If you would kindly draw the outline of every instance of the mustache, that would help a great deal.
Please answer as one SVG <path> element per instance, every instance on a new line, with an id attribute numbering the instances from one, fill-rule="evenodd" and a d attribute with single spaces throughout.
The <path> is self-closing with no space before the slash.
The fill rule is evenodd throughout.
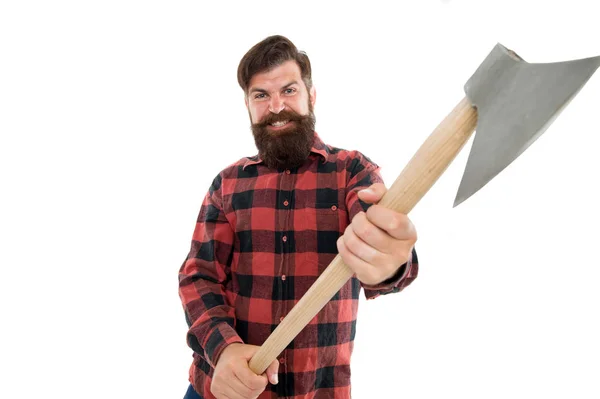
<path id="1" fill-rule="evenodd" d="M 299 122 L 307 118 L 307 116 L 303 116 L 291 110 L 284 110 L 277 114 L 270 113 L 266 116 L 259 122 L 251 125 L 255 128 L 263 128 L 271 124 L 276 122 L 287 121 L 292 121 Z"/>

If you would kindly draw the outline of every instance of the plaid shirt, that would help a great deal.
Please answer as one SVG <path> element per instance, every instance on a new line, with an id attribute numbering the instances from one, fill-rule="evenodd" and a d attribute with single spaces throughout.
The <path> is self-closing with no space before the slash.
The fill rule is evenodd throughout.
<path id="1" fill-rule="evenodd" d="M 344 150 L 325 145 L 315 132 L 315 140 L 308 160 L 299 168 L 276 170 L 267 168 L 257 156 L 242 159 L 223 170 L 214 180 L 202 204 L 193 235 L 191 249 L 179 272 L 179 291 L 189 328 L 187 342 L 194 352 L 189 378 L 196 391 L 206 399 L 215 397 L 210 393 L 211 377 L 220 354 L 228 344 L 236 342 L 261 345 L 338 253 L 336 243 L 355 214 L 367 209 L 367 205 L 358 199 L 357 191 L 381 180 L 377 166 L 360 152 Z M 400 268 L 395 278 L 377 286 L 366 286 L 353 276 L 334 297 L 293 340 L 279 357 L 280 365 L 277 386 L 269 384 L 259 398 L 350 398 L 350 363 L 356 329 L 356 319 L 361 287 L 367 299 L 402 290 L 416 278 L 418 270 L 416 254 L 413 249 L 412 259 Z"/>

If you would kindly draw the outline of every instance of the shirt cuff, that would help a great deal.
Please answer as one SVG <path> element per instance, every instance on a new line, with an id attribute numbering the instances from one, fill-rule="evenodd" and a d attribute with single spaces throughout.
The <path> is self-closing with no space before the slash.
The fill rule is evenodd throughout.
<path id="1" fill-rule="evenodd" d="M 244 343 L 235 330 L 235 329 L 228 324 L 224 323 L 213 330 L 208 339 L 205 346 L 205 357 L 211 367 L 215 368 L 220 356 L 225 348 L 230 344 L 235 343 Z"/>
<path id="2" fill-rule="evenodd" d="M 390 289 L 396 286 L 405 277 L 407 272 L 410 267 L 410 260 L 405 263 L 399 267 L 395 274 L 391 277 L 384 281 L 375 285 L 361 284 L 365 290 L 375 290 L 377 291 Z"/>
<path id="3" fill-rule="evenodd" d="M 413 248 L 411 252 L 411 255 L 407 262 L 399 267 L 394 276 L 376 285 L 360 284 L 363 288 L 366 299 L 374 299 L 381 295 L 387 294 L 400 291 L 414 280 L 418 272 L 418 261 L 417 261 L 415 249 Z"/>

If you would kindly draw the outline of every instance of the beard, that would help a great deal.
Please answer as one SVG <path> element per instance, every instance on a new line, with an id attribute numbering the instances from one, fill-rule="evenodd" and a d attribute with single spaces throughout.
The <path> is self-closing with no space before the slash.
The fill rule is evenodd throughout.
<path id="1" fill-rule="evenodd" d="M 292 110 L 283 110 L 278 114 L 270 113 L 258 123 L 252 124 L 251 126 L 256 146 L 259 152 L 259 156 L 265 163 L 267 167 L 275 169 L 278 168 L 288 169 L 300 166 L 308 157 L 314 141 L 314 129 L 316 121 L 311 103 L 309 101 L 309 113 L 306 115 L 301 115 Z M 280 121 L 289 121 L 290 125 L 284 129 L 275 131 L 269 130 L 268 126 L 273 123 Z"/>

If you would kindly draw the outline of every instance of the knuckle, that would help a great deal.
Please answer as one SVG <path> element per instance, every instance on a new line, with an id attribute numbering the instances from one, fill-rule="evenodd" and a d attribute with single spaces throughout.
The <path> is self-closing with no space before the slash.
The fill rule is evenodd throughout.
<path id="1" fill-rule="evenodd" d="M 354 234 L 344 234 L 344 244 L 351 252 L 356 245 L 356 235 Z"/>
<path id="2" fill-rule="evenodd" d="M 417 241 L 418 237 L 417 231 L 413 223 L 412 222 L 409 224 L 409 228 L 412 234 L 412 240 L 413 244 Z"/>
<path id="3" fill-rule="evenodd" d="M 382 260 L 382 257 L 379 251 L 374 248 L 370 246 L 363 246 L 362 253 L 362 259 L 373 265 L 377 265 L 381 264 Z"/>
<path id="4" fill-rule="evenodd" d="M 222 377 L 222 373 L 219 371 L 215 371 L 212 382 L 212 385 L 219 385 L 223 378 Z"/>
<path id="5" fill-rule="evenodd" d="M 390 218 L 388 226 L 391 230 L 397 230 L 401 228 L 402 227 L 402 223 L 399 216 L 398 215 L 394 215 Z"/>
<path id="6" fill-rule="evenodd" d="M 391 229 L 394 230 L 408 230 L 409 225 L 408 224 L 408 220 L 406 216 L 401 214 L 395 214 L 390 220 Z"/>
<path id="7" fill-rule="evenodd" d="M 347 249 L 351 252 L 358 255 L 359 249 L 360 249 L 359 244 L 360 244 L 358 239 L 355 235 L 351 235 L 353 236 L 346 237 L 344 241 L 344 243 Z"/>
<path id="8" fill-rule="evenodd" d="M 374 215 L 373 214 L 377 212 L 377 209 L 381 206 L 377 204 L 373 204 L 367 209 L 366 213 L 367 219 L 371 219 Z"/>
<path id="9" fill-rule="evenodd" d="M 368 223 L 366 216 L 361 216 L 363 217 L 357 217 L 354 219 L 353 220 L 351 224 L 353 228 L 354 231 L 358 231 L 358 230 L 362 229 L 365 224 Z M 364 213 L 361 213 L 361 215 L 364 215 Z"/>
<path id="10" fill-rule="evenodd" d="M 345 245 L 344 238 L 342 235 L 337 241 L 336 243 L 338 251 L 341 253 L 344 253 L 345 249 Z"/>
<path id="11" fill-rule="evenodd" d="M 372 231 L 371 225 L 365 221 L 366 222 L 360 223 L 356 226 L 355 231 L 358 236 L 362 238 L 367 238 L 371 235 Z"/>
<path id="12" fill-rule="evenodd" d="M 224 370 L 231 374 L 234 373 L 235 369 L 235 365 L 232 363 L 230 363 L 226 365 Z M 223 375 L 222 378 L 225 378 Z"/>
<path id="13" fill-rule="evenodd" d="M 353 231 L 356 224 L 357 223 L 353 220 L 345 229 L 344 231 L 344 235 L 352 234 Z"/>

